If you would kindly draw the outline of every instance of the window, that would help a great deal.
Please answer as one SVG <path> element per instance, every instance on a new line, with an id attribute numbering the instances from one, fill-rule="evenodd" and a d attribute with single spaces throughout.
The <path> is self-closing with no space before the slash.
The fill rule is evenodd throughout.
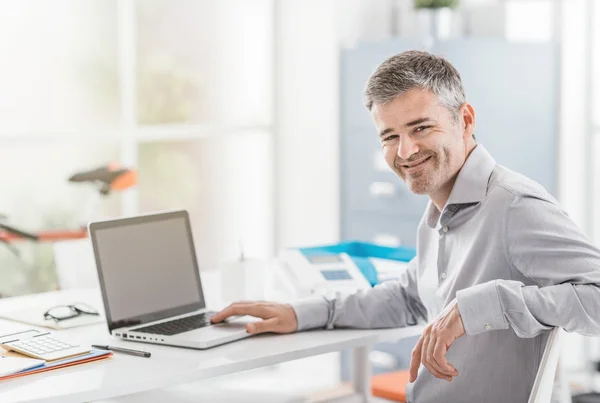
<path id="1" fill-rule="evenodd" d="M 147 142 L 139 145 L 140 172 L 139 201 L 141 211 L 153 211 L 172 208 L 184 208 L 189 211 L 200 268 L 214 267 L 222 259 L 234 260 L 239 256 L 241 247 L 245 255 L 266 257 L 270 255 L 272 219 L 271 214 L 270 156 L 271 139 L 269 133 L 265 131 L 229 133 L 196 140 Z"/>
<path id="2" fill-rule="evenodd" d="M 116 64 L 116 2 L 99 0 L 81 2 L 74 0 L 58 0 L 50 3 L 38 0 L 26 0 L 15 2 L 3 2 L 0 17 L 0 52 L 3 62 L 0 69 L 0 137 L 53 137 L 64 136 L 89 137 L 104 129 L 115 129 L 118 124 L 119 105 L 116 101 L 116 89 L 114 80 L 107 81 L 103 71 L 114 71 Z"/>
<path id="3" fill-rule="evenodd" d="M 31 230 L 79 226 L 85 202 L 94 190 L 66 182 L 70 174 L 116 161 L 139 170 L 139 183 L 135 190 L 113 195 L 103 201 L 96 213 L 96 219 L 173 208 L 189 208 L 201 262 L 205 268 L 231 256 L 241 238 L 248 253 L 265 257 L 270 251 L 272 222 L 270 162 L 272 134 L 271 97 L 272 1 L 263 0 L 143 0 L 56 0 L 50 4 L 43 0 L 27 0 L 5 3 L 0 18 L 0 51 L 5 62 L 0 68 L 0 177 L 4 197 L 0 202 L 0 213 L 6 214 L 13 225 Z M 0 294 L 13 295 L 56 288 L 51 246 L 20 242 L 14 245 L 22 251 L 22 260 L 0 244 L 0 273 L 3 277 Z"/>
<path id="4" fill-rule="evenodd" d="M 137 55 L 138 59 L 138 100 L 140 124 L 197 123 L 236 125 L 267 125 L 270 120 L 269 102 L 271 69 L 270 56 L 270 1 L 260 0 L 223 0 L 219 1 L 201 0 L 152 0 L 138 3 Z"/>
<path id="5" fill-rule="evenodd" d="M 82 183 L 69 183 L 68 178 L 74 173 L 103 165 L 108 161 L 119 161 L 119 143 L 114 141 L 90 140 L 62 140 L 12 141 L 0 139 L 1 143 L 0 150 L 0 180 L 3 196 L 0 200 L 0 212 L 8 217 L 3 222 L 21 229 L 34 232 L 40 229 L 79 229 L 86 225 L 86 207 L 97 195 L 95 186 Z M 0 295 L 12 295 L 54 289 L 56 285 L 56 276 L 53 265 L 52 245 L 47 243 L 34 243 L 27 241 L 18 241 L 7 245 L 0 243 L 0 274 L 2 278 L 0 285 Z M 120 195 L 114 194 L 106 197 L 98 206 L 95 216 L 112 216 L 120 213 Z"/>

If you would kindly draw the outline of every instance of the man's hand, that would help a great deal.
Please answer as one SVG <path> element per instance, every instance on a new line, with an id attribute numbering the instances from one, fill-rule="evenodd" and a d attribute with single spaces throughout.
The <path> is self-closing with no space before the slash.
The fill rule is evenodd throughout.
<path id="1" fill-rule="evenodd" d="M 212 319 L 212 323 L 219 323 L 232 316 L 239 316 L 248 315 L 264 319 L 262 321 L 251 323 L 246 326 L 247 333 L 256 334 L 267 332 L 282 333 L 292 333 L 296 331 L 298 327 L 297 317 L 294 310 L 291 305 L 266 302 L 238 302 L 232 304 L 217 314 Z"/>
<path id="2" fill-rule="evenodd" d="M 458 372 L 445 358 L 446 353 L 454 341 L 465 333 L 464 328 L 456 300 L 453 300 L 446 308 L 438 318 L 433 323 L 426 327 L 423 334 L 412 352 L 410 368 L 410 383 L 414 382 L 417 377 L 419 365 L 421 362 L 429 372 L 438 378 L 451 381 L 453 377 L 458 376 Z"/>

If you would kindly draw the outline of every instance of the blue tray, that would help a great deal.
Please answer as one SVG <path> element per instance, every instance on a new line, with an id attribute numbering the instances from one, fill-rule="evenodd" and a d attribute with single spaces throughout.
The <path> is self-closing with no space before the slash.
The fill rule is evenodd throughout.
<path id="1" fill-rule="evenodd" d="M 416 251 L 414 248 L 400 247 L 390 247 L 357 241 L 349 241 L 336 244 L 326 245 L 314 247 L 298 248 L 305 256 L 328 255 L 336 255 L 340 253 L 345 253 L 349 255 L 365 277 L 373 287 L 380 282 L 377 276 L 377 272 L 374 266 L 369 260 L 369 258 L 378 258 L 398 261 L 407 262 L 416 256 Z"/>

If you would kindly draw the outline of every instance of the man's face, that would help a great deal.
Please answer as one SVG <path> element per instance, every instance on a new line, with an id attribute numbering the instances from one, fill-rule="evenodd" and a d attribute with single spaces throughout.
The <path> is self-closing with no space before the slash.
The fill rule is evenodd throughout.
<path id="1" fill-rule="evenodd" d="M 472 135 L 472 124 L 465 129 L 462 115 L 464 107 L 470 108 L 469 104 L 462 106 L 457 123 L 449 110 L 440 104 L 437 96 L 429 91 L 414 89 L 385 104 L 374 104 L 371 110 L 371 115 L 380 136 L 380 140 L 386 162 L 409 187 L 413 193 L 430 195 L 451 182 L 464 163 L 467 155 L 467 141 Z"/>

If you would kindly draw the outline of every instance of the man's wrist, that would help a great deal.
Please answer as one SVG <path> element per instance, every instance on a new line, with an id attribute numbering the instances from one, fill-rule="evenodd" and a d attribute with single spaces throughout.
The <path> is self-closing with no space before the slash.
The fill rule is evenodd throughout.
<path id="1" fill-rule="evenodd" d="M 296 316 L 298 326 L 297 331 L 319 328 L 324 328 L 327 324 L 329 317 L 329 309 L 328 304 L 324 297 L 318 296 L 310 297 L 293 302 L 290 304 L 293 309 Z"/>
<path id="2" fill-rule="evenodd" d="M 465 331 L 469 335 L 474 335 L 492 330 L 507 329 L 509 325 L 504 315 L 503 310 L 496 287 L 496 280 L 480 284 L 458 291 L 456 295 L 459 311 Z"/>
<path id="3" fill-rule="evenodd" d="M 293 316 L 294 324 L 295 322 L 295 327 L 294 331 L 298 331 L 298 318 L 295 310 L 292 304 L 285 304 L 285 306 L 291 310 Z"/>

